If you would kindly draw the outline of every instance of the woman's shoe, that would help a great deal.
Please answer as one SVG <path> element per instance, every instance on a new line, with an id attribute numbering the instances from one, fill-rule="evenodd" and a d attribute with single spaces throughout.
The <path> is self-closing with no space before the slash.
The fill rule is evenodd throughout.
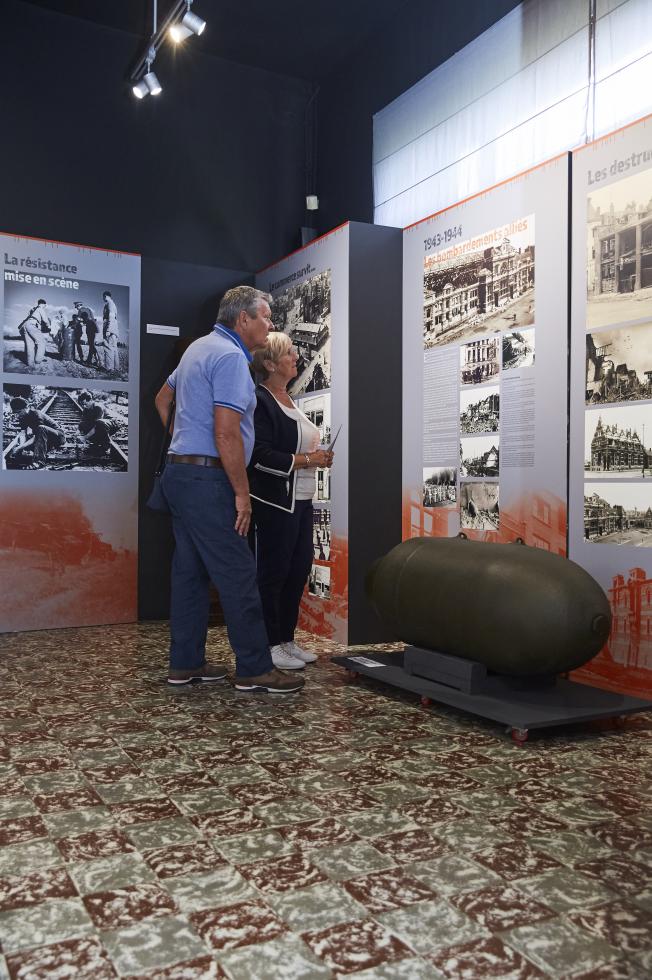
<path id="1" fill-rule="evenodd" d="M 283 644 L 282 645 L 287 652 L 294 658 L 299 660 L 303 663 L 313 663 L 318 659 L 317 655 L 309 651 L 304 650 L 293 641 L 290 641 Z"/>
<path id="2" fill-rule="evenodd" d="M 285 644 L 271 646 L 270 650 L 273 664 L 277 668 L 287 670 L 298 670 L 306 668 L 303 660 L 295 657 L 290 653 Z"/>

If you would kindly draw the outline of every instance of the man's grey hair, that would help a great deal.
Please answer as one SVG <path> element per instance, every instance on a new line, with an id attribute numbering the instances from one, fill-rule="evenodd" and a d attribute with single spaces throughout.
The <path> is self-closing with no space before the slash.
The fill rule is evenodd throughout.
<path id="1" fill-rule="evenodd" d="M 217 316 L 217 321 L 228 327 L 235 328 L 239 315 L 243 310 L 252 318 L 257 315 L 259 306 L 263 302 L 271 303 L 272 299 L 271 295 L 248 285 L 241 285 L 228 290 L 221 301 Z"/>

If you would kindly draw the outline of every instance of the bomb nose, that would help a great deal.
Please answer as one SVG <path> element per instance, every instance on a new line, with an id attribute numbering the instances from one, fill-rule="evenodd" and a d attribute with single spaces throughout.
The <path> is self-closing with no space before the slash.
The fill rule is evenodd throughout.
<path id="1" fill-rule="evenodd" d="M 603 637 L 606 641 L 610 628 L 610 622 L 608 617 L 602 614 L 598 614 L 593 619 L 591 626 L 591 630 L 594 635 L 598 637 Z"/>

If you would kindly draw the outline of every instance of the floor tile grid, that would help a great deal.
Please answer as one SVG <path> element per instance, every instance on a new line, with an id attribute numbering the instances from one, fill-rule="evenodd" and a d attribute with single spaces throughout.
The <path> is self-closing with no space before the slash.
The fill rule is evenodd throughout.
<path id="1" fill-rule="evenodd" d="M 439 865 L 429 870 L 427 841 L 417 840 L 425 861 L 414 872 L 434 876 L 434 883 L 454 897 L 485 883 L 482 874 L 509 881 L 522 879 L 520 862 L 536 881 L 563 865 L 544 850 L 521 849 L 517 859 L 503 843 L 547 809 L 553 812 L 536 826 L 542 834 L 554 828 L 601 827 L 609 842 L 609 821 L 603 821 L 604 809 L 616 824 L 629 809 L 631 846 L 638 855 L 638 816 L 625 792 L 605 800 L 581 820 L 578 811 L 586 796 L 566 802 L 563 814 L 554 815 L 558 795 L 550 781 L 561 768 L 562 775 L 602 766 L 603 783 L 610 786 L 610 739 L 601 733 L 548 742 L 544 747 L 547 761 L 564 760 L 543 779 L 528 778 L 536 750 L 528 760 L 502 741 L 494 729 L 442 713 L 426 713 L 399 698 L 378 702 L 378 695 L 364 688 L 345 688 L 338 673 L 326 665 L 311 671 L 313 681 L 303 698 L 281 708 L 258 698 L 252 718 L 252 701 L 234 698 L 231 692 L 187 692 L 191 697 L 172 701 L 160 682 L 160 649 L 149 634 L 150 664 L 139 664 L 144 684 L 110 684 L 108 697 L 98 698 L 91 680 L 58 685 L 56 698 L 40 691 L 39 665 L 27 655 L 19 665 L 28 681 L 24 688 L 10 682 L 22 673 L 13 670 L 2 699 L 11 706 L 3 714 L 3 744 L 11 760 L 0 772 L 11 819 L 0 828 L 9 846 L 42 839 L 43 825 L 73 865 L 118 855 L 150 857 L 147 845 L 156 842 L 177 849 L 207 837 L 216 852 L 216 841 L 233 840 L 232 815 L 239 790 L 250 805 L 266 772 L 271 795 L 266 802 L 244 807 L 254 831 L 277 834 L 282 846 L 307 854 L 307 859 L 230 865 L 232 871 L 244 866 L 247 893 L 259 913 L 276 894 L 305 892 L 323 882 L 338 890 L 342 881 L 372 886 L 370 925 L 358 941 L 373 948 L 372 959 L 409 955 L 409 914 L 378 912 L 378 902 L 416 909 L 422 922 L 430 909 L 424 893 L 397 880 L 363 881 L 398 867 L 392 848 L 427 824 Z M 159 885 L 143 884 L 137 876 L 138 885 L 124 885 L 119 895 L 92 902 L 93 895 L 83 897 L 97 916 L 140 917 L 139 922 L 173 917 Z M 622 889 L 635 902 L 641 898 L 636 870 L 643 865 L 631 861 L 610 866 L 611 897 Z M 359 735 L 361 729 L 368 735 L 367 749 L 337 752 L 324 751 L 330 737 L 345 746 L 351 731 Z M 649 724 L 642 723 L 625 736 L 649 764 Z M 308 932 L 317 955 L 338 970 L 329 938 Z M 75 701 L 80 708 L 97 705 L 91 724 L 79 725 L 79 715 L 69 709 Z M 338 797 L 345 801 L 337 822 L 322 823 L 330 805 Z M 604 915 L 563 924 L 569 928 L 597 928 Z M 101 657 L 93 659 L 96 689 L 106 690 Z M 382 736 L 398 730 L 403 735 L 400 746 L 383 747 Z M 484 848 L 483 820 L 496 827 L 492 847 Z M 314 848 L 314 834 L 330 834 L 331 848 Z M 461 867 L 453 863 L 460 846 L 473 859 Z M 354 944 L 345 968 L 359 965 L 360 951 Z M 63 903 L 69 884 L 49 881 L 45 887 L 58 887 Z M 208 875 L 206 901 L 213 901 L 215 878 Z M 197 768 L 197 758 L 217 763 L 209 771 Z M 179 887 L 170 889 L 181 905 L 188 900 Z M 443 896 L 438 911 L 457 910 Z M 342 865 L 342 833 L 350 849 Z M 85 833 L 65 834 L 66 823 L 76 831 L 92 825 Z M 587 874 L 596 876 L 595 862 L 585 861 Z M 297 841 L 296 828 L 304 828 L 307 839 Z M 438 890 L 422 880 L 421 885 L 437 897 Z M 301 753 L 316 740 L 316 753 Z M 333 849 L 338 852 L 339 863 L 329 863 Z M 382 840 L 385 853 L 372 845 Z M 347 946 L 338 932 L 338 948 Z M 333 699 L 324 712 L 324 697 Z M 289 775 L 300 765 L 301 776 Z M 573 791 L 591 788 L 580 783 Z M 472 921 L 458 908 L 466 924 Z M 515 935 L 515 950 L 523 937 Z M 302 732 L 310 724 L 308 739 Z"/>

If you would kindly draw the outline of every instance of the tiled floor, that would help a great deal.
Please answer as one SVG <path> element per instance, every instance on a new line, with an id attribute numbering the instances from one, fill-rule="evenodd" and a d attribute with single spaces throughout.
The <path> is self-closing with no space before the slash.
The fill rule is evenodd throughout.
<path id="1" fill-rule="evenodd" d="M 206 685 L 174 690 L 165 687 L 166 631 L 162 625 L 145 625 L 0 636 L 0 978 L 98 980 L 119 976 L 180 980 L 355 977 L 361 980 L 404 978 L 624 980 L 652 975 L 652 715 L 637 716 L 621 730 L 593 727 L 536 738 L 523 749 L 512 746 L 501 729 L 436 707 L 422 709 L 411 696 L 384 695 L 364 683 L 349 685 L 328 659 L 334 645 L 320 642 L 321 661 L 308 669 L 305 693 L 286 699 L 236 694 L 230 686 Z M 226 646 L 221 631 L 210 634 L 214 660 Z"/>

